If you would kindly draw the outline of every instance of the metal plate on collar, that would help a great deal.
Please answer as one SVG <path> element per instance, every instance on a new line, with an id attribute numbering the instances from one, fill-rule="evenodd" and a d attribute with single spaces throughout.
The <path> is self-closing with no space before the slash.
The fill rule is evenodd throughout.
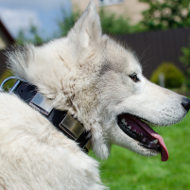
<path id="1" fill-rule="evenodd" d="M 48 116 L 50 112 L 51 112 L 53 108 L 51 104 L 50 106 L 50 103 L 45 99 L 43 95 L 38 92 L 37 92 L 35 96 L 34 96 L 29 104 L 33 107 L 40 111 L 41 113 L 47 116 Z"/>
<path id="2" fill-rule="evenodd" d="M 59 125 L 60 128 L 70 135 L 72 134 L 73 137 L 76 141 L 80 136 L 85 130 L 84 126 L 78 121 L 75 119 L 69 114 L 67 114 L 64 119 L 63 119 Z"/>

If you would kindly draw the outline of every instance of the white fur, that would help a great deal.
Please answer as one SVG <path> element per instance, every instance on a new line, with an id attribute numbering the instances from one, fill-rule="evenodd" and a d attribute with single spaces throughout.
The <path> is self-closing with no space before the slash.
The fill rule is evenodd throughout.
<path id="1" fill-rule="evenodd" d="M 55 107 L 62 110 L 67 110 L 81 121 L 87 130 L 91 130 L 92 136 L 92 150 L 101 158 L 108 158 L 111 144 L 114 143 L 128 148 L 141 154 L 148 155 L 154 155 L 156 153 L 140 146 L 136 141 L 128 136 L 118 127 L 116 119 L 118 114 L 125 112 L 141 117 L 159 125 L 168 125 L 179 121 L 186 113 L 181 104 L 183 97 L 153 84 L 143 77 L 141 67 L 136 57 L 130 52 L 101 32 L 100 21 L 95 9 L 93 1 L 75 25 L 66 38 L 58 39 L 48 43 L 40 47 L 35 47 L 31 45 L 27 45 L 22 49 L 8 53 L 10 66 L 15 74 L 24 79 L 37 86 L 39 90 L 52 104 Z M 96 161 L 82 152 L 76 143 L 57 131 L 51 123 L 25 103 L 14 95 L 10 95 L 5 93 L 0 93 L 0 189 L 13 190 L 35 190 L 39 189 L 50 190 L 101 190 L 106 189 L 102 184 L 99 176 L 98 165 Z M 141 82 L 136 83 L 128 76 L 135 72 L 138 76 Z"/>

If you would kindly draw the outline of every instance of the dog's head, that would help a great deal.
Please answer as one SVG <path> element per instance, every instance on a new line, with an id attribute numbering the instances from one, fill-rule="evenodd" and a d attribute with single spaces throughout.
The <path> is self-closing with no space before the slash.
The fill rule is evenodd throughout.
<path id="1" fill-rule="evenodd" d="M 92 2 L 71 30 L 66 38 L 58 39 L 39 47 L 28 45 L 21 50 L 17 50 L 9 55 L 10 64 L 15 74 L 25 79 L 38 86 L 40 92 L 57 108 L 63 110 L 67 110 L 78 118 L 83 123 L 86 128 L 92 132 L 92 144 L 94 152 L 102 158 L 107 158 L 109 154 L 110 144 L 114 143 L 127 148 L 144 155 L 154 155 L 161 152 L 163 160 L 167 160 L 167 151 L 162 138 L 149 127 L 147 123 L 151 123 L 163 126 L 173 124 L 181 120 L 186 114 L 190 107 L 190 101 L 186 98 L 173 92 L 158 86 L 150 82 L 143 76 L 141 66 L 138 60 L 130 50 L 126 49 L 106 35 L 102 34 L 99 17 Z"/>

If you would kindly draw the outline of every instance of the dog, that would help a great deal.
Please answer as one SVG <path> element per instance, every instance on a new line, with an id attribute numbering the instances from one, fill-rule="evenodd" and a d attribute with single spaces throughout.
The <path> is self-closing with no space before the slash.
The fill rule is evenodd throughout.
<path id="1" fill-rule="evenodd" d="M 90 132 L 91 136 L 90 140 L 92 149 L 97 156 L 102 159 L 108 158 L 112 144 L 116 144 L 146 156 L 161 155 L 163 161 L 168 160 L 168 151 L 161 136 L 155 132 L 149 127 L 150 123 L 161 126 L 171 125 L 180 121 L 187 113 L 190 108 L 190 101 L 185 97 L 150 82 L 143 76 L 141 66 L 137 58 L 132 51 L 128 50 L 106 35 L 102 34 L 99 16 L 96 11 L 95 3 L 91 1 L 88 7 L 65 38 L 57 39 L 39 47 L 35 47 L 30 44 L 7 53 L 9 64 L 14 74 L 24 81 L 28 82 L 37 88 L 37 93 L 41 94 L 46 102 L 55 109 L 62 111 L 66 110 L 70 115 L 83 125 L 86 131 Z M 76 141 L 70 138 L 55 127 L 45 116 L 14 93 L 0 92 L 0 189 L 5 190 L 94 190 L 103 190 L 107 189 L 102 183 L 99 174 L 98 163 L 93 158 L 89 157 Z M 36 99 L 32 99 L 33 103 L 37 103 Z"/>

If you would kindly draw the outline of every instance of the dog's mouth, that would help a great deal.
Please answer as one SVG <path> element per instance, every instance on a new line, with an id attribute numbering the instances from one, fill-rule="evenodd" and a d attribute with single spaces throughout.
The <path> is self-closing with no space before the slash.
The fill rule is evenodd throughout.
<path id="1" fill-rule="evenodd" d="M 167 161 L 168 159 L 168 151 L 164 142 L 163 138 L 151 128 L 149 126 L 144 120 L 135 116 L 129 114 L 123 113 L 119 115 L 118 114 L 117 120 L 119 127 L 129 136 L 135 140 L 138 141 L 139 145 L 147 149 L 162 153 L 161 154 L 161 157 L 162 161 Z"/>

